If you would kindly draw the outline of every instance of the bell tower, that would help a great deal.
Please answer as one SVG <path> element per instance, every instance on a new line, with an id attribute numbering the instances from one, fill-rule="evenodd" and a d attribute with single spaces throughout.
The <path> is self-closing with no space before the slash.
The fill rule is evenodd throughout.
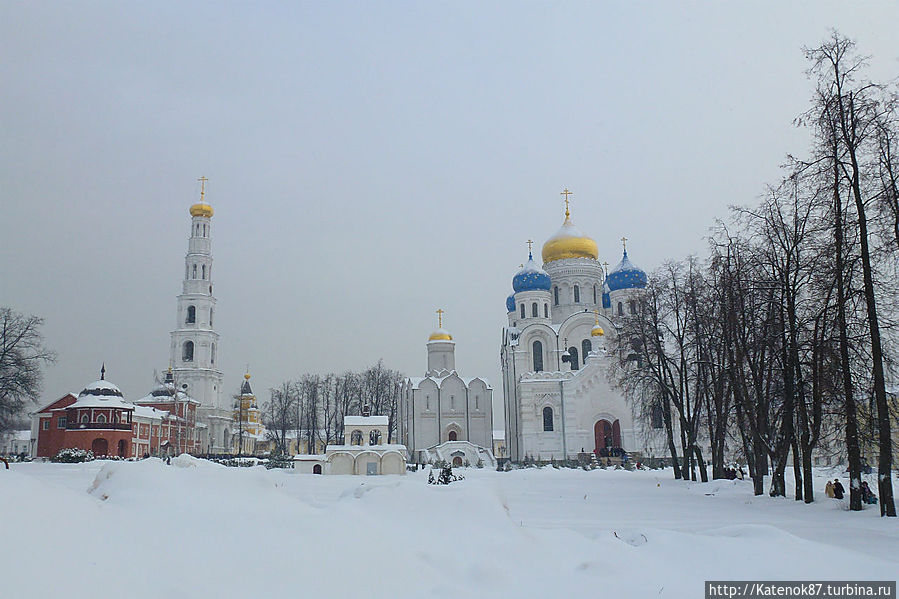
<path id="1" fill-rule="evenodd" d="M 170 363 L 180 390 L 199 402 L 198 418 L 209 425 L 207 441 L 204 448 L 213 453 L 226 448 L 225 423 L 230 420 L 230 405 L 223 404 L 222 387 L 223 374 L 218 367 L 218 352 L 219 334 L 214 330 L 216 298 L 213 294 L 211 236 L 211 220 L 214 213 L 213 209 L 205 200 L 206 177 L 201 177 L 200 201 L 190 207 L 191 229 L 185 263 L 185 270 L 181 293 L 177 298 L 176 328 L 171 333 Z"/>

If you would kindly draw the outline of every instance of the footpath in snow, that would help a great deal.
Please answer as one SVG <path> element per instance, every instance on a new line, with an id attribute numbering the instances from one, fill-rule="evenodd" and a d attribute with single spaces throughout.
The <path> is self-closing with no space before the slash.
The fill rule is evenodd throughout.
<path id="1" fill-rule="evenodd" d="M 490 470 L 464 469 L 465 480 L 446 486 L 426 485 L 427 471 L 386 477 L 317 476 L 257 468 L 234 469 L 182 455 L 168 466 L 159 460 L 73 464 L 25 463 L 0 472 L 0 501 L 3 547 L 0 551 L 1 596 L 89 598 L 111 593 L 131 598 L 275 596 L 380 597 L 596 597 L 702 597 L 704 580 L 895 580 L 899 567 L 899 521 L 879 518 L 877 506 L 855 514 L 823 496 L 824 479 L 815 482 L 820 498 L 813 506 L 783 498 L 753 497 L 750 481 L 715 481 L 704 484 L 672 480 L 670 471 L 556 470 L 550 467 L 501 473 Z"/>

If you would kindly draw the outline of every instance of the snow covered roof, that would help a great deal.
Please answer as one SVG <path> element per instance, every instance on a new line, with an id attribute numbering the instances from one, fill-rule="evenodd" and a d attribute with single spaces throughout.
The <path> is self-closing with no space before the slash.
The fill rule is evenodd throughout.
<path id="1" fill-rule="evenodd" d="M 77 400 L 67 408 L 96 408 L 133 410 L 135 406 L 132 404 L 124 401 L 122 393 L 117 386 L 105 380 L 100 380 L 92 383 L 85 387 L 79 395 Z"/>
<path id="2" fill-rule="evenodd" d="M 344 426 L 369 426 L 388 425 L 389 421 L 388 416 L 344 416 Z"/>
<path id="3" fill-rule="evenodd" d="M 465 387 L 469 387 L 474 380 L 482 380 L 489 391 L 493 389 L 488 380 L 482 377 L 459 377 L 457 372 L 453 370 L 454 371 L 443 371 L 440 375 L 421 377 L 411 377 L 407 379 L 413 389 L 419 389 L 421 384 L 427 380 L 432 381 L 437 387 L 441 387 L 442 382 L 454 375 L 455 375 L 462 381 Z"/>
<path id="4" fill-rule="evenodd" d="M 167 411 L 160 410 L 156 408 L 147 406 L 138 406 L 134 406 L 134 418 L 143 418 L 155 420 L 161 420 L 168 417 L 171 414 Z"/>

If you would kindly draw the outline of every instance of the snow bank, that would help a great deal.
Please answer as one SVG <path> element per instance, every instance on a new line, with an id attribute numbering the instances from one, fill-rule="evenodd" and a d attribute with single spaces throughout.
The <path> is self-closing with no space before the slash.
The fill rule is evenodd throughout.
<path id="1" fill-rule="evenodd" d="M 749 482 L 721 481 L 705 484 L 677 482 L 658 472 L 527 470 L 504 473 L 468 468 L 465 480 L 446 486 L 426 485 L 427 471 L 392 477 L 315 476 L 261 468 L 230 468 L 180 455 L 168 466 L 161 460 L 80 464 L 16 464 L 10 472 L 0 472 L 0 507 L 6 515 L 0 577 L 11 595 L 96 597 L 95 584 L 126 590 L 127 597 L 241 596 L 295 595 L 297 588 L 331 597 L 536 597 L 618 595 L 626 597 L 700 597 L 705 579 L 894 579 L 898 561 L 899 525 L 876 517 L 876 510 L 851 515 L 829 501 L 807 507 L 787 499 L 754 498 Z M 849 538 L 861 538 L 865 548 L 846 547 Z M 54 575 L 46 576 L 46 565 L 52 564 Z"/>

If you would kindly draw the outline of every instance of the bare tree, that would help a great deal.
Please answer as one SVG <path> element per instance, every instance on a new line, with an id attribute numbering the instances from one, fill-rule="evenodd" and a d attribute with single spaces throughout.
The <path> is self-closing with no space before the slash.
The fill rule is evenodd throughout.
<path id="1" fill-rule="evenodd" d="M 34 316 L 26 316 L 6 307 L 0 307 L 0 433 L 6 432 L 12 426 L 24 407 L 27 401 L 37 401 L 41 390 L 44 366 L 55 361 L 57 355 L 45 347 L 43 337 L 40 331 L 44 319 Z"/>

